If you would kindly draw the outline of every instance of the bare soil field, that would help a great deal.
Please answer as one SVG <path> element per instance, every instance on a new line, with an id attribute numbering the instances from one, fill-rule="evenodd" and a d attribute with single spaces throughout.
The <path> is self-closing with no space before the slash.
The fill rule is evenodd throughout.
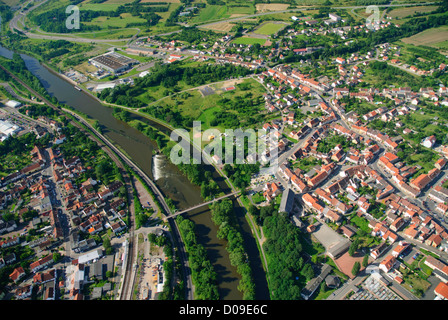
<path id="1" fill-rule="evenodd" d="M 353 257 L 350 256 L 348 252 L 347 252 L 342 255 L 342 256 L 335 260 L 334 261 L 338 267 L 341 272 L 342 272 L 352 279 L 355 277 L 351 272 L 356 261 L 362 264 L 363 256 L 361 255 L 357 255 Z M 361 266 L 361 270 L 360 271 L 364 269 L 365 268 Z"/>
<path id="2" fill-rule="evenodd" d="M 289 6 L 289 4 L 271 3 L 273 4 L 256 4 L 256 9 L 257 13 L 272 11 L 277 11 L 286 10 Z"/>
<path id="3" fill-rule="evenodd" d="M 213 31 L 224 32 L 229 32 L 232 28 L 234 25 L 234 24 L 227 22 L 223 22 L 221 23 L 213 24 L 203 29 L 209 29 Z"/>

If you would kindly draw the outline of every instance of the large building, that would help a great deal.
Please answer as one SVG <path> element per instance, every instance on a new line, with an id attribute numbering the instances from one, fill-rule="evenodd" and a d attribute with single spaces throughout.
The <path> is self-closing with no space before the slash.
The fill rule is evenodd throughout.
<path id="1" fill-rule="evenodd" d="M 4 104 L 8 107 L 14 108 L 18 108 L 23 105 L 22 104 L 22 103 L 14 100 L 10 100 Z"/>
<path id="2" fill-rule="evenodd" d="M 115 52 L 108 52 L 108 53 L 89 59 L 89 63 L 97 67 L 98 68 L 106 70 L 116 74 L 127 70 L 132 67 L 132 65 L 140 63 L 137 60 L 124 56 Z"/>
<path id="3" fill-rule="evenodd" d="M 21 131 L 22 129 L 18 126 L 7 121 L 1 120 L 0 121 L 0 141 L 3 141 L 8 138 L 8 137 Z"/>
<path id="4" fill-rule="evenodd" d="M 292 211 L 294 207 L 295 195 L 295 193 L 289 188 L 288 188 L 284 190 L 281 201 L 280 205 L 279 212 L 285 212 L 289 215 Z"/>

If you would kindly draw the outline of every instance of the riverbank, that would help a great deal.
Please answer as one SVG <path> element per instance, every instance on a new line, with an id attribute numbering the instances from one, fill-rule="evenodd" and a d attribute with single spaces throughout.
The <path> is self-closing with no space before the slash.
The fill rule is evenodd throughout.
<path id="1" fill-rule="evenodd" d="M 72 84 L 59 77 L 57 73 L 42 66 L 34 59 L 25 57 L 25 62 L 34 75 L 40 79 L 49 95 L 68 106 L 92 119 L 97 120 L 103 128 L 103 136 L 124 151 L 125 155 L 133 160 L 137 168 L 147 174 L 149 179 L 153 179 L 153 163 L 155 144 L 146 136 L 137 130 L 118 120 L 113 117 L 111 108 L 107 108 L 97 100 L 81 91 L 76 90 Z M 220 299 L 226 299 L 241 300 L 242 296 L 238 289 L 239 276 L 235 267 L 231 265 L 230 260 L 225 248 L 227 243 L 217 237 L 218 229 L 210 219 L 210 210 L 199 209 L 191 212 L 187 217 L 197 224 L 198 242 L 203 243 L 213 265 L 217 270 L 219 286 Z M 163 177 L 154 182 L 166 198 L 174 199 L 178 207 L 186 209 L 202 202 L 199 187 L 192 185 L 179 169 L 166 161 L 164 165 L 164 172 Z M 266 279 L 260 258 L 258 248 L 252 235 L 251 229 L 245 218 L 245 211 L 240 207 L 236 207 L 239 217 L 239 223 L 244 229 L 243 233 L 245 242 L 249 244 L 249 255 L 252 261 L 255 279 L 264 279 L 263 283 L 258 286 L 263 291 L 267 288 Z M 149 123 L 158 129 L 169 132 L 167 128 L 140 115 L 135 115 L 141 120 Z M 231 189 L 224 179 L 215 171 L 213 179 L 220 181 L 220 186 L 226 190 Z M 269 299 L 268 295 L 261 294 L 260 299 Z"/>
<path id="2" fill-rule="evenodd" d="M 239 217 L 233 217 L 238 221 L 238 225 L 249 227 L 244 231 L 246 234 L 245 243 L 248 243 L 247 234 L 254 240 L 257 252 L 258 258 L 262 258 L 263 272 L 264 277 L 267 281 L 266 277 L 267 263 L 262 244 L 264 240 L 262 234 L 261 236 L 253 219 L 249 213 L 246 205 L 238 198 L 237 198 L 232 215 L 237 212 Z M 246 297 L 250 297 L 249 299 L 256 297 L 259 299 L 268 299 L 269 295 L 268 294 L 267 283 L 261 285 L 259 280 L 259 286 L 262 286 L 266 288 L 265 294 L 255 294 L 250 283 L 254 281 L 247 279 L 253 276 L 244 268 L 240 267 L 239 273 L 244 278 L 242 287 L 245 292 Z M 156 122 L 170 130 L 175 130 L 172 126 L 159 119 L 155 119 L 149 115 L 130 109 L 126 107 L 122 107 L 121 109 L 136 115 L 141 116 L 150 120 Z M 225 182 L 229 191 L 233 192 L 237 191 L 228 177 L 217 165 L 212 162 L 210 164 Z M 185 137 L 191 144 L 195 148 L 203 154 L 203 149 L 199 150 L 199 147 L 193 144 L 189 137 Z M 120 108 L 117 104 L 110 108 Z M 242 263 L 233 262 L 235 266 Z M 220 227 L 219 223 L 214 223 L 219 228 Z M 164 152 L 169 155 L 169 150 Z M 144 131 L 144 128 L 139 128 L 143 131 Z M 190 177 L 190 181 L 194 183 Z M 253 260 L 253 253 L 251 256 Z M 262 291 L 260 288 L 258 292 Z M 105 103 L 103 104 L 107 105 L 109 104 Z M 213 215 L 213 209 L 212 211 L 212 217 Z"/>

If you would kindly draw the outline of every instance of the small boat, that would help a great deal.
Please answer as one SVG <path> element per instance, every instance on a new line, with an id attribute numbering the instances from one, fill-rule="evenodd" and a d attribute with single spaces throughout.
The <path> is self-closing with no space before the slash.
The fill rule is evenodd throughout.
<path id="1" fill-rule="evenodd" d="M 76 86 L 73 87 L 77 90 L 80 91 L 81 91 L 81 88 L 80 88 Z"/>

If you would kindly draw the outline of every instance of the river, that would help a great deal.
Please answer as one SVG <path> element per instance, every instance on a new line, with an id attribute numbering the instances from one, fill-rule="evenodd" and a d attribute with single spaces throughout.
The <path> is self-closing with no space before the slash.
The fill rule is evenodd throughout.
<path id="1" fill-rule="evenodd" d="M 103 128 L 103 134 L 130 157 L 154 182 L 165 196 L 171 198 L 179 209 L 185 209 L 203 202 L 200 193 L 200 188 L 192 184 L 165 156 L 156 154 L 157 147 L 154 141 L 126 123 L 113 117 L 112 110 L 84 92 L 76 90 L 74 86 L 54 72 L 47 69 L 36 59 L 24 54 L 20 54 L 27 67 L 41 82 L 49 94 L 57 98 L 59 102 L 64 103 L 98 121 Z M 198 242 L 206 248 L 209 258 L 214 266 L 218 276 L 220 298 L 224 300 L 242 300 L 242 294 L 237 288 L 240 277 L 235 267 L 231 266 L 228 254 L 225 248 L 226 242 L 217 238 L 217 229 L 210 217 L 210 210 L 206 207 L 189 213 L 187 217 L 195 223 Z M 256 298 L 262 300 L 269 299 L 265 273 L 263 269 L 256 242 L 251 233 L 250 228 L 244 216 L 244 211 L 234 199 L 234 207 L 242 232 L 252 269 L 256 287 Z M 131 116 L 169 134 L 169 129 L 146 118 L 134 114 Z M 213 176 L 225 193 L 230 192 L 229 188 L 213 167 L 209 165 L 207 169 L 212 170 Z M 12 59 L 12 52 L 0 46 L 0 55 Z"/>

